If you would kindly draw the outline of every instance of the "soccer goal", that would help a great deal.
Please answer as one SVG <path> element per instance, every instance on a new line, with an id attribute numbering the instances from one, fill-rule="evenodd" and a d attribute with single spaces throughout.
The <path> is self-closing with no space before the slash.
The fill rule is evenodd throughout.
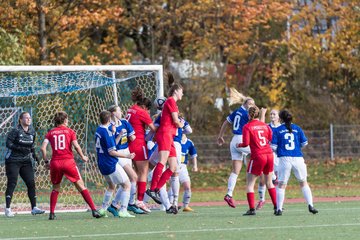
<path id="1" fill-rule="evenodd" d="M 131 90 L 138 86 L 142 88 L 146 96 L 153 100 L 157 97 L 163 96 L 163 69 L 161 65 L 110 65 L 108 66 L 0 66 L 0 169 L 1 173 L 0 184 L 0 211 L 4 213 L 6 181 L 4 156 L 6 149 L 6 136 L 12 127 L 16 126 L 19 116 L 22 111 L 30 112 L 33 120 L 33 125 L 37 133 L 36 146 L 37 155 L 41 156 L 39 148 L 48 130 L 53 127 L 52 119 L 55 112 L 62 110 L 67 112 L 69 116 L 69 127 L 75 130 L 82 149 L 86 151 L 90 159 L 88 163 L 83 164 L 75 153 L 75 158 L 87 187 L 91 192 L 94 200 L 97 205 L 101 204 L 105 183 L 97 167 L 94 135 L 98 122 L 98 114 L 112 104 L 118 104 L 124 113 L 131 104 Z M 72 184 L 63 178 L 62 190 L 59 196 L 57 208 L 67 211 L 84 209 L 88 208 L 81 196 Z M 49 172 L 42 163 L 36 167 L 36 181 L 38 206 L 45 209 L 49 208 L 49 197 L 51 190 L 51 184 L 49 180 Z M 17 212 L 30 211 L 30 205 L 24 182 L 19 178 L 18 185 L 13 196 L 12 209 Z"/>

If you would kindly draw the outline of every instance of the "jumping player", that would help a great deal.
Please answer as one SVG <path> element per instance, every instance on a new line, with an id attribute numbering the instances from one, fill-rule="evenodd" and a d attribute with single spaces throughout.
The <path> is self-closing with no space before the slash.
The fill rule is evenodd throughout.
<path id="1" fill-rule="evenodd" d="M 55 127 L 47 133 L 41 147 L 41 151 L 46 165 L 50 168 L 50 176 L 53 187 L 50 197 L 50 209 L 49 220 L 54 220 L 56 217 L 54 213 L 59 193 L 63 175 L 65 175 L 67 179 L 73 183 L 91 209 L 92 211 L 92 216 L 99 219 L 101 216 L 96 208 L 89 192 L 85 186 L 75 162 L 72 147 L 73 146 L 84 162 L 88 162 L 88 157 L 83 153 L 76 137 L 76 133 L 71 129 L 67 127 L 69 122 L 67 112 L 61 111 L 54 114 L 54 121 Z M 52 149 L 52 157 L 50 162 L 48 162 L 46 148 L 49 142 Z"/>
<path id="2" fill-rule="evenodd" d="M 243 163 L 247 155 L 250 151 L 248 147 L 246 148 L 238 148 L 237 145 L 238 143 L 242 143 L 242 130 L 244 125 L 249 122 L 248 113 L 248 108 L 256 103 L 254 101 L 252 98 L 243 97 L 239 99 L 245 99 L 242 106 L 229 115 L 223 123 L 220 130 L 218 137 L 217 142 L 219 146 L 224 145 L 225 141 L 223 137 L 228 125 L 232 125 L 232 132 L 234 135 L 231 141 L 230 145 L 230 149 L 232 161 L 232 171 L 229 177 L 228 182 L 228 189 L 227 193 L 224 198 L 224 201 L 227 202 L 230 207 L 234 208 L 236 207 L 235 202 L 233 199 L 233 193 L 239 173 L 240 173 Z"/>

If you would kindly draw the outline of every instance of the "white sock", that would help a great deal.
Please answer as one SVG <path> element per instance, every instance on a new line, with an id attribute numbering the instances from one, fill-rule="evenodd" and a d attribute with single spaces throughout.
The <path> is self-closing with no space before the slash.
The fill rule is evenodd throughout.
<path id="1" fill-rule="evenodd" d="M 173 195 L 173 205 L 177 206 L 178 204 L 179 192 L 180 186 L 179 177 L 177 176 L 175 177 L 171 177 L 170 185 L 172 189 Z"/>
<path id="2" fill-rule="evenodd" d="M 134 205 L 135 203 L 135 198 L 137 190 L 137 183 L 135 182 L 131 182 L 130 195 L 129 204 Z"/>
<path id="3" fill-rule="evenodd" d="M 311 190 L 309 186 L 307 185 L 303 187 L 302 188 L 302 192 L 305 199 L 308 205 L 314 206 L 313 205 L 313 199 Z"/>
<path id="4" fill-rule="evenodd" d="M 103 209 L 107 209 L 107 208 L 109 205 L 110 200 L 113 194 L 113 191 L 106 190 L 104 195 L 102 203 L 102 207 Z"/>
<path id="5" fill-rule="evenodd" d="M 117 206 L 121 199 L 121 197 L 123 189 L 120 185 L 115 195 L 115 198 L 113 199 L 112 204 L 113 206 Z"/>
<path id="6" fill-rule="evenodd" d="M 170 203 L 166 189 L 165 185 L 164 188 L 163 186 L 160 190 L 160 197 L 162 204 L 166 207 L 164 208 L 169 209 L 171 205 Z"/>
<path id="7" fill-rule="evenodd" d="M 260 186 L 260 183 L 258 186 L 259 200 L 261 201 L 265 201 L 265 195 L 266 189 L 266 185 Z"/>
<path id="8" fill-rule="evenodd" d="M 191 196 L 191 190 L 185 190 L 183 196 L 183 206 L 184 208 L 188 206 L 190 202 Z"/>
<path id="9" fill-rule="evenodd" d="M 173 204 L 174 199 L 173 190 L 172 192 L 172 187 L 170 187 L 168 191 L 168 197 L 171 204 Z"/>
<path id="10" fill-rule="evenodd" d="M 228 180 L 228 190 L 227 194 L 232 197 L 233 191 L 235 187 L 238 175 L 232 172 L 231 173 Z"/>
<path id="11" fill-rule="evenodd" d="M 282 211 L 284 201 L 285 197 L 285 190 L 286 189 L 278 188 L 276 190 L 276 196 L 277 206 L 277 210 L 281 210 Z"/>
<path id="12" fill-rule="evenodd" d="M 123 210 L 127 209 L 128 203 L 129 203 L 130 195 L 130 191 L 122 191 L 121 197 L 120 199 L 121 205 L 120 210 Z"/>

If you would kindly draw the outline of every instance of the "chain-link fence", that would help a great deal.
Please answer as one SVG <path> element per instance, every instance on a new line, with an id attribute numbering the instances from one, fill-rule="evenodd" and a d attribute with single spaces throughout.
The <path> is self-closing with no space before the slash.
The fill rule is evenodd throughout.
<path id="1" fill-rule="evenodd" d="M 330 125 L 328 130 L 305 130 L 305 133 L 308 139 L 309 144 L 303 149 L 304 157 L 307 160 L 317 159 L 322 160 L 332 159 L 344 157 L 360 157 L 360 125 Z M 227 161 L 232 158 L 230 158 L 229 144 L 231 140 L 231 135 L 225 137 L 226 144 L 221 147 L 217 145 L 217 135 L 207 135 L 201 136 L 189 135 L 189 138 L 194 142 L 197 149 L 200 163 L 219 163 Z"/>

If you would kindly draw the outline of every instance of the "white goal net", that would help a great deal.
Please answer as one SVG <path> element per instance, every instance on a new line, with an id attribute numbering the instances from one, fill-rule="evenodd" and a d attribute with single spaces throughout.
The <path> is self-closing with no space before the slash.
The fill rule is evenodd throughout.
<path id="1" fill-rule="evenodd" d="M 117 66 L 0 66 L 0 182 L 0 211 L 3 212 L 5 205 L 5 194 L 7 178 L 5 172 L 5 162 L 4 157 L 6 149 L 6 135 L 17 124 L 19 116 L 22 111 L 30 112 L 37 135 L 36 144 L 37 155 L 41 156 L 39 148 L 47 131 L 53 127 L 52 119 L 55 112 L 62 110 L 67 112 L 69 116 L 69 126 L 76 131 L 79 144 L 87 153 L 90 159 L 88 163 L 83 164 L 76 153 L 74 155 L 84 181 L 91 193 L 96 204 L 100 206 L 105 186 L 104 181 L 97 167 L 96 154 L 94 143 L 94 135 L 98 122 L 98 114 L 112 104 L 118 104 L 124 113 L 131 104 L 131 90 L 138 86 L 142 88 L 146 96 L 153 100 L 158 96 L 163 96 L 163 71 L 161 65 L 125 65 Z M 56 210 L 68 210 L 86 209 L 86 205 L 81 196 L 72 184 L 64 178 Z M 48 210 L 51 187 L 49 172 L 42 163 L 36 167 L 36 181 L 38 206 Z M 11 207 L 15 212 L 30 211 L 30 205 L 25 184 L 19 176 L 18 184 L 14 193 Z"/>

